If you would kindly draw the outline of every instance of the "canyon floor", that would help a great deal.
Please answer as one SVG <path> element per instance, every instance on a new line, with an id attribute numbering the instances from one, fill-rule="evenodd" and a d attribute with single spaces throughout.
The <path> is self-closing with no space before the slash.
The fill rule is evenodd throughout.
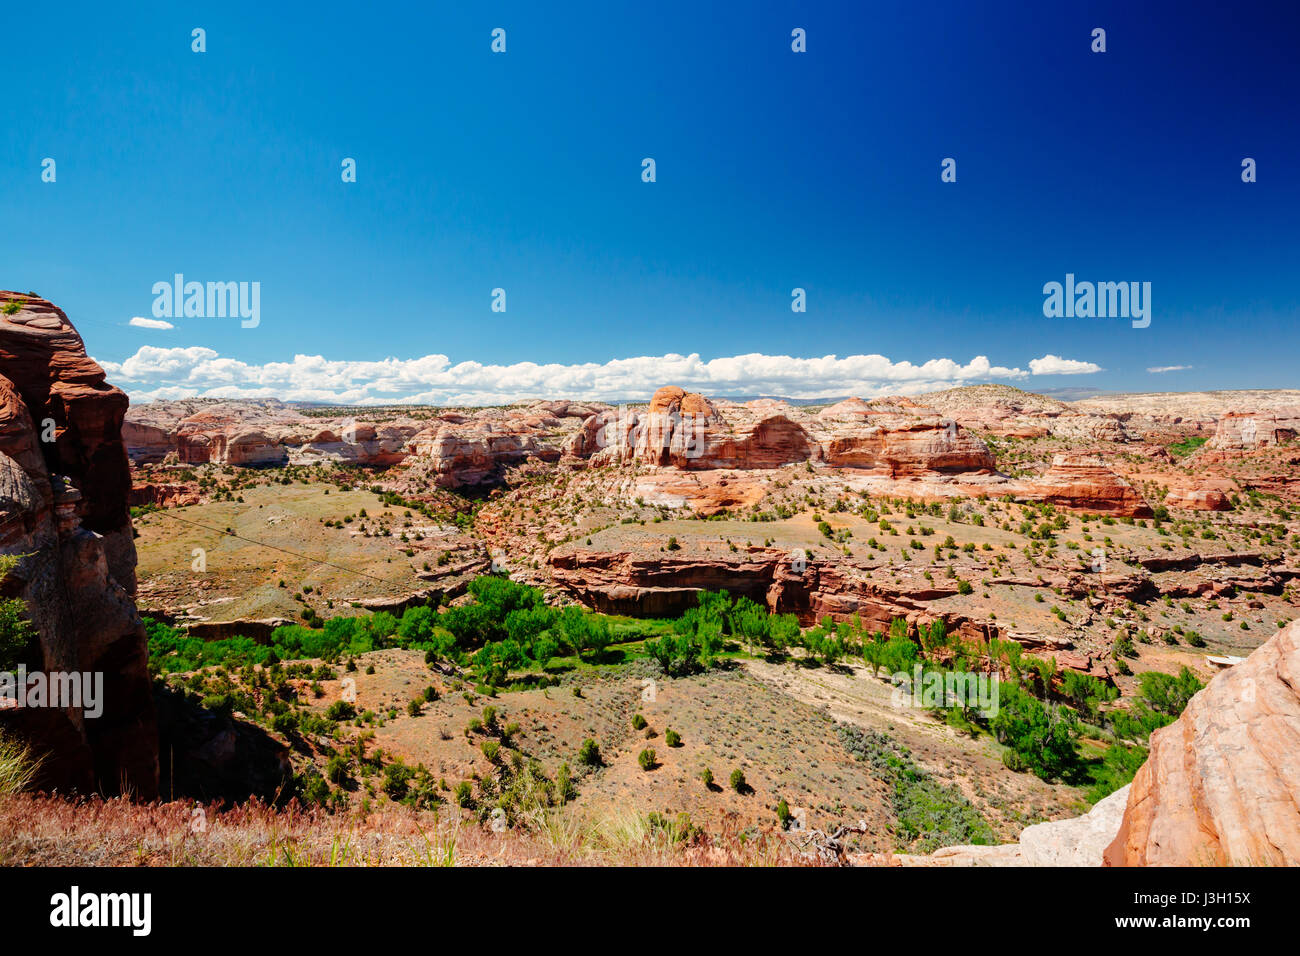
<path id="1" fill-rule="evenodd" d="M 738 462 L 653 461 L 631 446 L 622 458 L 575 457 L 600 408 L 538 421 L 536 409 L 487 410 L 494 424 L 533 415 L 519 432 L 545 434 L 543 443 L 493 456 L 491 440 L 466 452 L 439 431 L 444 453 L 362 464 L 336 457 L 248 462 L 174 460 L 136 461 L 135 524 L 141 612 L 207 639 L 267 635 L 281 624 L 405 610 L 426 601 L 461 606 L 468 582 L 489 571 L 541 589 L 556 607 L 576 603 L 628 623 L 596 667 L 573 657 L 513 675 L 515 685 L 487 691 L 462 670 L 438 671 L 418 651 L 395 648 L 359 654 L 301 698 L 303 709 L 323 715 L 347 688 L 366 717 L 325 747 L 257 727 L 296 766 L 327 773 L 329 757 L 353 748 L 419 769 L 450 808 L 459 782 L 488 780 L 495 769 L 476 724 L 488 707 L 511 729 L 508 746 L 551 778 L 572 765 L 576 790 L 561 817 L 526 827 L 528 844 L 494 851 L 515 860 L 599 858 L 597 833 L 629 828 L 627 813 L 728 835 L 713 848 L 733 863 L 760 832 L 791 862 L 826 862 L 825 835 L 845 827 L 855 859 L 881 862 L 895 852 L 930 853 L 953 834 L 921 838 L 901 824 L 897 779 L 881 763 L 907 766 L 942 813 L 971 814 L 977 842 L 1012 843 L 1027 825 L 1086 813 L 1091 779 L 1046 781 L 1006 767 L 1002 747 L 987 731 L 954 728 L 927 710 L 898 706 L 894 684 L 859 661 L 776 660 L 735 644 L 712 671 L 678 679 L 658 674 L 641 650 L 644 637 L 664 633 L 700 590 L 722 589 L 798 615 L 805 627 L 827 616 L 885 628 L 898 617 L 914 628 L 937 618 L 975 639 L 1008 639 L 1064 669 L 1091 675 L 1117 687 L 1119 708 L 1138 697 L 1142 672 L 1188 669 L 1207 682 L 1230 660 L 1245 657 L 1296 616 L 1300 521 L 1293 439 L 1280 427 L 1277 442 L 1216 450 L 1224 413 L 1247 399 L 1272 409 L 1293 395 L 1120 397 L 1069 408 L 1019 392 L 1015 415 L 1052 411 L 1045 425 L 988 413 L 989 392 L 958 389 L 938 397 L 996 459 L 996 467 L 861 468 L 782 453 L 789 437 L 750 430 L 771 460 Z M 392 813 L 377 774 L 340 788 L 348 813 Z M 443 414 L 452 430 L 476 427 L 476 410 L 428 411 L 414 417 L 422 423 Z M 600 764 L 582 768 L 574 758 L 587 738 L 600 743 Z M 1098 763 L 1109 740 L 1101 732 L 1081 744 Z M 662 861 L 687 863 L 675 833 Z M 1202 414 L 1200 422 L 1169 413 L 1175 403 Z M 637 760 L 646 747 L 655 751 L 648 770 Z M 778 821 L 778 803 L 798 822 Z"/>

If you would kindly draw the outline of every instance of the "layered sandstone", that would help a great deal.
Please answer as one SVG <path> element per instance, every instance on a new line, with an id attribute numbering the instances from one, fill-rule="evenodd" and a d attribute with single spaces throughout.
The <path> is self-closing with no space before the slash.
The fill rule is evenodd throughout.
<path id="1" fill-rule="evenodd" d="M 410 451 L 419 458 L 429 460 L 437 485 L 444 487 L 484 484 L 500 479 L 507 468 L 531 459 L 556 460 L 559 453 L 539 442 L 535 436 L 490 421 L 444 424 L 421 431 L 410 442 Z"/>
<path id="2" fill-rule="evenodd" d="M 991 472 L 996 464 L 988 446 L 953 422 L 909 402 L 878 411 L 859 399 L 845 400 L 814 415 L 777 400 L 764 399 L 745 403 L 715 402 L 670 385 L 658 390 L 647 407 L 612 410 L 590 417 L 564 447 L 567 457 L 588 459 L 595 466 L 630 463 L 690 470 L 763 470 L 806 461 L 822 462 L 833 467 L 865 470 L 891 477 L 918 475 Z"/>
<path id="3" fill-rule="evenodd" d="M 158 740 L 144 629 L 133 601 L 136 558 L 128 506 L 131 475 L 120 431 L 128 403 L 125 394 L 106 383 L 103 370 L 87 356 L 82 340 L 62 311 L 41 298 L 0 291 L 0 304 L 16 303 L 17 310 L 0 315 L 0 552 L 21 558 L 3 585 L 6 596 L 22 598 L 37 636 L 21 661 L 32 671 L 103 674 L 103 715 L 89 719 L 81 709 L 27 708 L 8 711 L 2 719 L 53 757 L 44 763 L 42 784 L 67 790 L 117 792 L 123 788 L 146 798 L 158 793 Z"/>
<path id="4" fill-rule="evenodd" d="M 1025 496 L 1065 508 L 1130 517 L 1151 517 L 1152 510 L 1142 497 L 1128 482 L 1111 470 L 1098 458 L 1086 455 L 1061 454 L 1054 457 L 1051 467 L 1041 476 L 1027 482 Z"/>
<path id="5" fill-rule="evenodd" d="M 1110 411 L 1095 411 L 1032 393 L 1004 385 L 978 385 L 952 389 L 921 396 L 918 401 L 934 409 L 936 413 L 952 419 L 964 426 L 1004 437 L 1016 438 L 1055 437 L 1075 441 L 1097 441 L 1128 442 L 1133 437 L 1121 414 Z"/>
<path id="6" fill-rule="evenodd" d="M 123 433 L 131 459 L 142 464 L 175 461 L 182 464 L 228 464 L 245 466 L 307 464 L 325 461 L 386 468 L 418 459 L 440 487 L 455 487 L 499 481 L 506 469 L 530 460 L 552 462 L 559 458 L 561 441 L 586 418 L 598 413 L 604 406 L 565 402 L 541 402 L 504 409 L 446 410 L 430 418 L 373 416 L 320 416 L 276 400 L 232 401 L 191 399 L 145 405 L 129 410 Z"/>
<path id="7" fill-rule="evenodd" d="M 1151 735 L 1150 756 L 1133 780 L 1122 825 L 1104 854 L 1107 865 L 1219 866 L 1223 865 L 1300 866 L 1300 732 L 1300 623 L 1293 623 L 1255 650 L 1245 661 L 1221 673 L 1190 701 L 1179 720 Z"/>
<path id="8" fill-rule="evenodd" d="M 1218 421 L 1216 431 L 1205 447 L 1215 450 L 1251 450 L 1262 447 L 1275 446 L 1300 437 L 1300 407 L 1250 412 L 1229 412 Z"/>

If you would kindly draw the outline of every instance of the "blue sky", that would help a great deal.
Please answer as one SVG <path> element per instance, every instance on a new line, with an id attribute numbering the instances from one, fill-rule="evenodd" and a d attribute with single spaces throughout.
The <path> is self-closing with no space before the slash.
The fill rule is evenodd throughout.
<path id="1" fill-rule="evenodd" d="M 1126 390 L 1294 387 L 1300 347 L 1300 131 L 1300 11 L 1295 4 L 1059 3 L 748 3 L 732 9 L 698 3 L 410 4 L 405 14 L 388 5 L 230 2 L 30 5 L 6 11 L 11 48 L 0 115 L 9 134 L 0 140 L 0 287 L 36 291 L 64 307 L 110 375 L 138 400 L 184 394 L 261 395 L 308 399 L 465 401 L 547 394 L 630 398 L 670 381 L 717 394 L 868 395 L 979 381 Z M 152 286 L 180 272 L 189 280 L 260 282 L 260 324 L 251 329 L 230 318 L 174 318 L 172 330 L 129 328 L 132 316 L 151 317 Z M 1069 274 L 1093 281 L 1150 281 L 1152 324 L 1137 330 L 1126 319 L 1044 318 L 1042 285 Z M 942 158 L 957 159 L 957 183 L 940 182 Z M 1092 28 L 1106 28 L 1107 52 L 1090 52 Z M 807 53 L 790 51 L 792 28 L 807 30 Z M 357 183 L 340 181 L 342 158 L 357 160 Z M 807 290 L 807 313 L 790 311 L 792 288 Z M 1242 158 L 1257 160 L 1258 182 L 1241 182 Z M 191 52 L 192 28 L 206 29 L 207 53 Z M 490 52 L 494 27 L 506 29 L 507 53 Z M 642 158 L 655 158 L 657 182 L 641 182 Z M 43 158 L 56 159 L 57 182 L 41 182 Z M 493 288 L 506 289 L 506 312 L 491 311 Z"/>

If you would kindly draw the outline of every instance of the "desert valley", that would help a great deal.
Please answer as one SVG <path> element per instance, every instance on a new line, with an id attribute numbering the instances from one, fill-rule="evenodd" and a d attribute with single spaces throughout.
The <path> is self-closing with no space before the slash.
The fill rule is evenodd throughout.
<path id="1" fill-rule="evenodd" d="M 1300 864 L 1300 695 L 1300 390 L 1109 394 L 1068 402 L 999 384 L 816 404 L 701 396 L 665 382 L 648 402 L 532 401 L 497 407 L 335 407 L 264 400 L 183 399 L 130 405 L 89 356 L 66 314 L 36 295 L 0 291 L 0 532 L 6 621 L 3 670 L 102 672 L 104 713 L 93 720 L 66 708 L 0 711 L 0 859 L 3 863 L 777 863 L 861 865 Z M 994 681 L 991 701 L 952 695 L 953 679 Z M 949 693 L 923 697 L 934 673 Z"/>

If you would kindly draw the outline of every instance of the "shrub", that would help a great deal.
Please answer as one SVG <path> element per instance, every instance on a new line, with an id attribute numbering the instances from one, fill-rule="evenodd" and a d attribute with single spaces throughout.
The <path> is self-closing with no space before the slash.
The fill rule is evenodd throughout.
<path id="1" fill-rule="evenodd" d="M 349 701 L 339 700 L 331 704 L 326 710 L 325 715 L 327 719 L 338 722 L 355 718 L 356 714 L 356 709 Z"/>
<path id="2" fill-rule="evenodd" d="M 349 764 L 348 758 L 336 754 L 328 760 L 326 768 L 326 777 L 331 783 L 340 784 L 344 782 L 348 776 Z"/>
<path id="3" fill-rule="evenodd" d="M 395 761 L 387 766 L 384 771 L 383 790 L 392 800 L 399 800 L 406 796 L 410 780 L 415 776 L 415 771 L 400 761 Z"/>
<path id="4" fill-rule="evenodd" d="M 597 744 L 593 739 L 588 738 L 583 741 L 579 751 L 578 758 L 580 763 L 587 766 L 596 767 L 602 765 L 602 758 Z"/>
<path id="5" fill-rule="evenodd" d="M 656 764 L 656 752 L 651 748 L 647 748 L 642 750 L 638 756 L 638 762 L 643 771 L 650 771 Z"/>
<path id="6" fill-rule="evenodd" d="M 632 717 L 632 725 L 635 730 L 642 730 L 647 726 L 647 722 L 641 714 L 637 713 Z"/>
<path id="7" fill-rule="evenodd" d="M 555 792 L 557 801 L 562 805 L 575 796 L 575 789 L 572 782 L 572 774 L 568 762 L 566 762 L 561 764 L 557 772 L 555 782 Z"/>
<path id="8" fill-rule="evenodd" d="M 681 736 L 675 731 L 670 729 L 665 732 L 665 742 L 670 747 L 679 747 L 681 744 Z"/>
<path id="9" fill-rule="evenodd" d="M 463 808 L 469 808 L 473 806 L 472 787 L 469 781 L 462 781 L 457 786 L 455 790 L 455 799 L 457 804 Z"/>
<path id="10" fill-rule="evenodd" d="M 706 788 L 711 788 L 714 784 L 714 776 L 712 770 L 706 767 L 701 773 L 700 777 Z"/>
<path id="11" fill-rule="evenodd" d="M 792 819 L 792 815 L 786 800 L 783 797 L 778 803 L 776 810 L 776 814 L 782 830 L 787 830 Z"/>
<path id="12" fill-rule="evenodd" d="M 271 722 L 271 726 L 272 730 L 283 735 L 288 736 L 296 732 L 298 725 L 298 719 L 294 714 L 286 712 L 275 716 Z"/>
<path id="13" fill-rule="evenodd" d="M 743 792 L 747 785 L 743 771 L 738 768 L 733 770 L 730 776 L 730 787 L 738 793 Z"/>

